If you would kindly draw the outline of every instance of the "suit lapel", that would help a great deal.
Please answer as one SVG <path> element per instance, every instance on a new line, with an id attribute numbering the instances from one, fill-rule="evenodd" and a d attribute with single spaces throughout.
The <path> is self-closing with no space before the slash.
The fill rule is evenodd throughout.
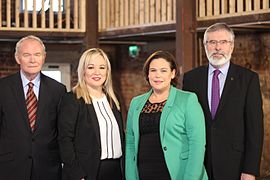
<path id="1" fill-rule="evenodd" d="M 14 94 L 14 98 L 16 99 L 17 105 L 21 112 L 22 116 L 21 116 L 23 120 L 22 122 L 26 128 L 27 129 L 31 132 L 30 127 L 28 120 L 28 116 L 26 106 L 26 102 L 24 92 L 22 85 L 21 77 L 20 76 L 20 72 L 17 72 L 14 77 L 12 83 L 11 81 L 10 85 L 12 89 L 12 93 Z"/>
<path id="2" fill-rule="evenodd" d="M 35 129 L 34 133 L 38 132 L 39 128 L 39 127 L 43 127 L 42 123 L 43 123 L 42 113 L 43 114 L 47 113 L 43 111 L 48 110 L 47 108 L 49 108 L 48 102 L 48 98 L 50 95 L 48 89 L 50 87 L 48 87 L 46 79 L 44 75 L 42 74 L 40 74 L 40 80 L 39 95 L 37 107 L 37 115 L 35 125 Z"/>
<path id="3" fill-rule="evenodd" d="M 98 147 L 101 147 L 100 134 L 99 124 L 98 121 L 96 113 L 94 109 L 94 108 L 93 104 L 86 104 L 88 113 L 87 115 L 88 119 L 90 119 L 92 121 L 95 134 L 97 139 L 98 145 Z M 81 102 L 82 104 L 82 101 Z M 83 103 L 84 105 L 84 102 Z"/>
<path id="4" fill-rule="evenodd" d="M 163 141 L 165 125 L 166 125 L 167 119 L 168 116 L 171 111 L 171 107 L 173 106 L 176 94 L 176 88 L 172 86 L 170 88 L 169 96 L 165 105 L 162 111 L 160 122 L 160 136 L 161 142 Z"/>
<path id="5" fill-rule="evenodd" d="M 201 95 L 197 97 L 199 98 L 201 96 L 202 98 L 200 99 L 201 103 L 201 105 L 204 109 L 206 113 L 205 115 L 211 118 L 205 118 L 208 120 L 212 121 L 211 116 L 211 112 L 209 107 L 208 96 L 208 70 L 209 66 L 205 66 L 202 70 L 203 71 L 202 74 L 204 74 L 200 77 L 198 77 L 201 81 L 200 85 L 199 86 L 200 90 L 198 91 L 202 94 Z"/>
<path id="6" fill-rule="evenodd" d="M 215 118 L 215 119 L 219 119 L 217 118 L 220 113 L 222 110 L 224 106 L 224 105 L 228 99 L 229 95 L 233 89 L 232 87 L 234 87 L 233 84 L 236 78 L 236 72 L 235 65 L 232 63 L 230 63 L 230 65 L 227 76 L 225 82 L 223 91 L 221 97 L 220 101 Z"/>

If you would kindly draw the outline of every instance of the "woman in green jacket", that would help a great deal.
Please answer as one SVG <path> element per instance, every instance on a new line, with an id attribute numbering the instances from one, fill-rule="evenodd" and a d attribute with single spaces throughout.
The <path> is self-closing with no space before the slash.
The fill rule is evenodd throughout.
<path id="1" fill-rule="evenodd" d="M 126 180 L 203 180 L 208 179 L 203 163 L 205 150 L 205 131 L 204 116 L 200 105 L 195 94 L 177 89 L 175 86 L 177 82 L 178 68 L 173 56 L 169 53 L 165 51 L 157 51 L 150 56 L 146 61 L 144 65 L 144 74 L 151 87 L 150 91 L 142 95 L 136 97 L 132 99 L 128 115 L 126 137 Z"/>

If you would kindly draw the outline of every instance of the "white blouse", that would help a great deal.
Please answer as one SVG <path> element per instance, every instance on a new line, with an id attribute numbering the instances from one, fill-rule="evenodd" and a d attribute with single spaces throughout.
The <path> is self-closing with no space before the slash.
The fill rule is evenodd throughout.
<path id="1" fill-rule="evenodd" d="M 103 97 L 99 99 L 91 96 L 93 105 L 96 113 L 99 125 L 101 142 L 101 160 L 113 158 L 113 159 L 120 158 L 122 155 L 121 142 L 118 124 L 110 106 L 110 105 L 105 95 Z"/>

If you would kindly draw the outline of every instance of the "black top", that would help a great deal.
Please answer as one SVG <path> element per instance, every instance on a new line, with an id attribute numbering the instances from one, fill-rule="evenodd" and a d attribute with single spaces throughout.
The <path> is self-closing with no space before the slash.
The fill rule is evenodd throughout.
<path id="1" fill-rule="evenodd" d="M 166 101 L 159 103 L 152 103 L 147 101 L 140 115 L 139 121 L 140 137 L 138 157 L 138 168 L 139 172 L 140 180 L 170 180 L 170 176 L 166 164 L 164 157 L 160 140 L 160 135 L 159 130 L 161 113 Z"/>

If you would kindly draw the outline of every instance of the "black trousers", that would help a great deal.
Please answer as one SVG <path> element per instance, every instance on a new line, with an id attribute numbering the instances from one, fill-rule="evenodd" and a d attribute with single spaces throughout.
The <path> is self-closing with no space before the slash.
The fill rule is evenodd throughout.
<path id="1" fill-rule="evenodd" d="M 121 167 L 120 163 L 120 159 L 104 159 L 106 160 L 101 160 L 98 173 L 97 180 L 121 180 L 122 178 Z"/>

